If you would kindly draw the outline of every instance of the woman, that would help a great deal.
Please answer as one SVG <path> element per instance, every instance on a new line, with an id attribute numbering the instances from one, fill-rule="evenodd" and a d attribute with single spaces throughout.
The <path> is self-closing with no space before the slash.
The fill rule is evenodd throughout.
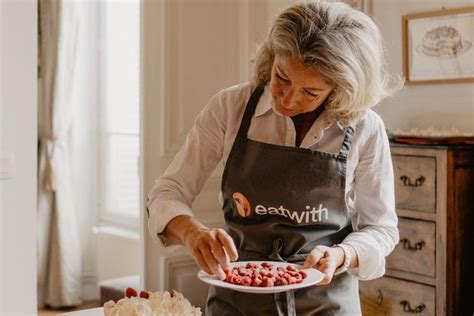
<path id="1" fill-rule="evenodd" d="M 183 244 L 203 270 L 222 279 L 230 260 L 271 260 L 303 263 L 319 270 L 325 275 L 320 285 L 285 293 L 262 295 L 245 294 L 211 286 L 206 307 L 207 315 L 360 315 L 358 280 L 368 280 L 384 275 L 385 258 L 398 242 L 397 218 L 394 205 L 393 175 L 389 145 L 382 120 L 370 108 L 392 92 L 388 87 L 384 71 L 382 40 L 379 30 L 369 17 L 341 3 L 315 2 L 295 5 L 287 9 L 275 20 L 267 40 L 257 52 L 253 82 L 228 88 L 216 94 L 198 117 L 183 146 L 163 176 L 159 177 L 149 195 L 149 229 L 154 238 L 166 245 Z M 225 165 L 220 196 L 226 223 L 225 229 L 210 229 L 195 219 L 190 209 L 193 200 L 216 165 L 221 159 Z"/>

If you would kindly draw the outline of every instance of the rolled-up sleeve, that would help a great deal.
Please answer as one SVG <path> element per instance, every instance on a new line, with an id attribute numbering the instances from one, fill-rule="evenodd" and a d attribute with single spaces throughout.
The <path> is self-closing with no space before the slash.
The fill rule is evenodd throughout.
<path id="1" fill-rule="evenodd" d="M 166 246 L 172 245 L 160 235 L 171 220 L 178 215 L 192 215 L 191 206 L 196 197 L 222 157 L 223 152 L 225 128 L 225 110 L 221 101 L 221 93 L 217 93 L 209 102 L 195 120 L 193 126 L 187 135 L 185 142 L 163 174 L 157 178 L 152 188 L 149 192 L 147 206 L 149 215 L 148 222 L 148 228 L 155 241 Z"/>
<path id="2" fill-rule="evenodd" d="M 394 185 L 394 179 L 390 148 L 383 121 L 377 114 L 372 113 L 372 118 L 367 127 L 371 129 L 364 140 L 364 145 L 360 148 L 359 161 L 355 169 L 353 190 L 354 202 L 353 207 L 355 211 L 352 221 L 354 232 L 348 235 L 343 243 L 352 247 L 357 252 L 359 264 L 358 268 L 349 269 L 348 273 L 361 280 L 368 280 L 383 276 L 385 272 L 386 257 L 392 252 L 399 239 L 399 234 L 397 226 L 398 220 L 395 210 Z"/>

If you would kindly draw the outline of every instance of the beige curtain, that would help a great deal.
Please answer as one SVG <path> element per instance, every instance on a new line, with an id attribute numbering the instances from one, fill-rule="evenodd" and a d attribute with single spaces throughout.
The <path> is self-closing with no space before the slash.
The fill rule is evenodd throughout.
<path id="1" fill-rule="evenodd" d="M 72 113 L 74 90 L 78 76 L 77 62 L 81 25 L 80 1 L 66 0 L 39 0 L 39 58 L 40 64 L 39 73 L 38 102 L 39 106 L 38 117 L 39 138 L 38 161 L 38 306 L 62 307 L 82 304 L 81 271 L 81 250 L 79 236 L 79 224 L 76 219 L 76 210 L 72 188 L 70 160 L 71 145 Z"/>

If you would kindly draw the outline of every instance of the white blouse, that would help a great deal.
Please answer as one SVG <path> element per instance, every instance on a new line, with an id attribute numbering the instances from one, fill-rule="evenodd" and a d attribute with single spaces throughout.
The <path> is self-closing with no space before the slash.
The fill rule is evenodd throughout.
<path id="1" fill-rule="evenodd" d="M 353 247 L 358 256 L 359 268 L 348 269 L 348 273 L 359 279 L 368 280 L 382 276 L 385 272 L 385 257 L 393 250 L 399 239 L 397 226 L 398 220 L 395 212 L 393 171 L 389 144 L 383 122 L 374 111 L 369 110 L 357 124 L 352 144 L 348 155 L 345 197 L 354 230 L 344 239 L 343 244 Z M 162 233 L 168 222 L 176 216 L 185 214 L 192 216 L 191 206 L 194 199 L 200 192 L 204 184 L 219 162 L 225 164 L 239 128 L 245 107 L 255 86 L 249 82 L 222 90 L 213 97 L 196 119 L 183 145 L 163 175 L 156 179 L 154 186 L 148 195 L 149 230 L 155 241 L 162 242 L 158 234 Z M 267 85 L 260 99 L 254 114 L 248 134 L 249 138 L 257 141 L 286 146 L 295 146 L 296 133 L 292 119 L 281 115 L 274 110 L 269 86 Z M 313 125 L 299 147 L 331 153 L 338 153 L 344 137 L 344 129 L 337 123 L 329 122 L 323 112 Z"/>

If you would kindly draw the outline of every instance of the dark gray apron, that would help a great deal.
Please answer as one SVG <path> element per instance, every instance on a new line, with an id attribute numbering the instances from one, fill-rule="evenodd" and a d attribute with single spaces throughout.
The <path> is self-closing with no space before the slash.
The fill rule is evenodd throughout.
<path id="1" fill-rule="evenodd" d="M 254 260 L 281 261 L 302 263 L 310 251 L 317 245 L 331 246 L 342 241 L 352 230 L 345 204 L 346 162 L 354 131 L 353 127 L 347 127 L 339 154 L 326 153 L 303 148 L 276 145 L 250 140 L 247 136 L 251 121 L 260 97 L 264 88 L 257 87 L 248 101 L 238 133 L 226 163 L 222 181 L 223 207 L 226 225 L 225 229 L 233 239 L 239 253 L 239 261 Z M 275 294 L 249 294 L 216 287 L 210 287 L 206 308 L 206 315 L 220 316 L 225 315 L 296 315 L 361 315 L 357 280 L 345 273 L 334 277 L 329 285 L 310 287 L 298 290 Z"/>

